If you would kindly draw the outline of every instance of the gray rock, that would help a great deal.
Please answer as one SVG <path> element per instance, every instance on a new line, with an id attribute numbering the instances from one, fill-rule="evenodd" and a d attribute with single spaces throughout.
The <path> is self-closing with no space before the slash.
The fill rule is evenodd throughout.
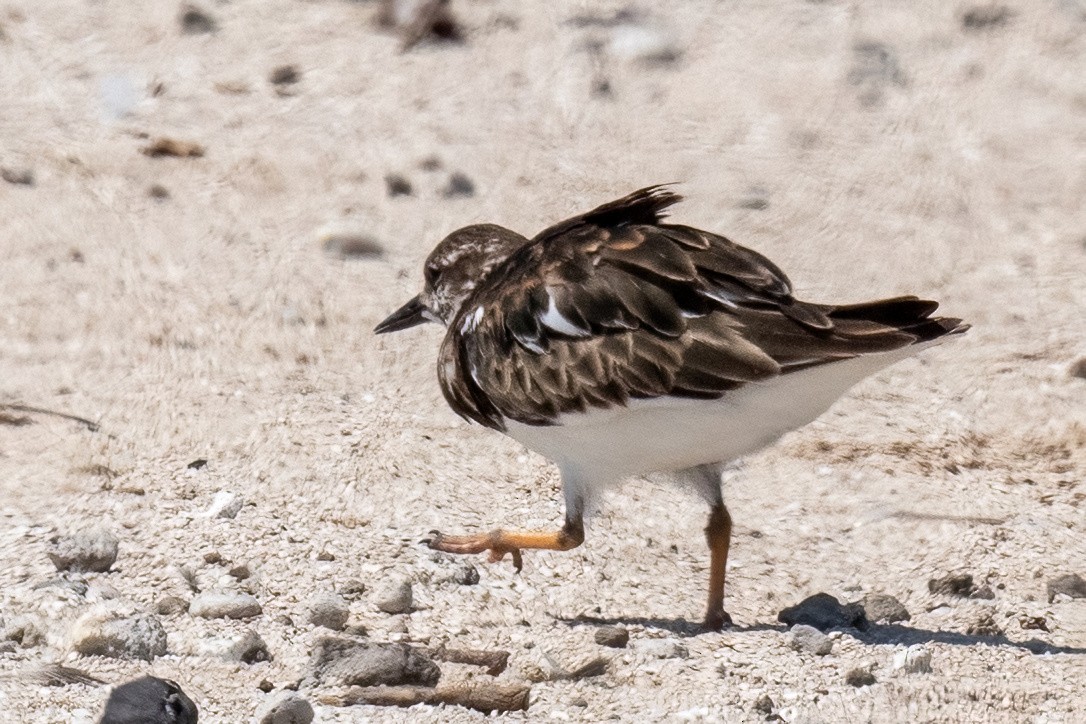
<path id="1" fill-rule="evenodd" d="M 967 634 L 977 636 L 993 637 L 1002 635 L 1004 631 L 998 624 L 990 612 L 986 612 L 979 615 L 967 628 Z"/>
<path id="2" fill-rule="evenodd" d="M 352 597 L 360 595 L 364 593 L 366 589 L 365 583 L 357 579 L 347 579 L 337 588 L 337 592 L 343 596 Z"/>
<path id="3" fill-rule="evenodd" d="M 21 615 L 13 618 L 0 629 L 0 641 L 10 641 L 24 648 L 31 648 L 45 643 L 45 633 L 39 621 L 29 616 Z"/>
<path id="4" fill-rule="evenodd" d="M 244 497 L 238 494 L 227 491 L 219 491 L 215 495 L 204 515 L 210 518 L 234 519 L 244 506 L 246 502 Z"/>
<path id="5" fill-rule="evenodd" d="M 35 182 L 34 172 L 28 168 L 18 168 L 0 167 L 0 178 L 9 183 L 14 185 L 33 186 Z"/>
<path id="6" fill-rule="evenodd" d="M 17 649 L 17 645 L 15 641 L 5 640 L 0 642 L 0 655 L 14 653 Z"/>
<path id="7" fill-rule="evenodd" d="M 374 237 L 362 232 L 336 226 L 323 229 L 318 236 L 318 240 L 326 253 L 343 259 L 366 258 L 378 258 L 384 255 L 384 250 L 381 244 Z"/>
<path id="8" fill-rule="evenodd" d="M 217 29 L 217 24 L 213 17 L 201 9 L 193 5 L 185 5 L 179 17 L 179 24 L 184 34 L 207 34 L 214 33 Z"/>
<path id="9" fill-rule="evenodd" d="M 337 631 L 344 630 L 349 616 L 349 608 L 345 599 L 335 593 L 324 593 L 316 596 L 310 601 L 308 618 L 311 624 Z"/>
<path id="10" fill-rule="evenodd" d="M 893 623 L 910 619 L 910 614 L 903 604 L 892 595 L 877 593 L 872 593 L 864 596 L 859 603 L 865 613 L 867 619 L 872 622 L 880 622 Z"/>
<path id="11" fill-rule="evenodd" d="M 99 724 L 198 724 L 198 708 L 175 682 L 150 676 L 144 676 L 116 687 L 111 693 Z"/>
<path id="12" fill-rule="evenodd" d="M 201 646 L 202 653 L 216 656 L 225 660 L 250 664 L 273 660 L 265 642 L 259 634 L 253 629 L 247 629 L 233 635 L 208 641 Z"/>
<path id="13" fill-rule="evenodd" d="M 387 192 L 390 197 L 408 196 L 413 194 L 413 188 L 409 180 L 401 174 L 394 173 L 386 175 L 385 180 Z"/>
<path id="14" fill-rule="evenodd" d="M 257 710 L 255 719 L 258 724 L 310 724 L 314 718 L 314 711 L 309 702 L 292 691 L 282 691 L 266 699 Z"/>
<path id="15" fill-rule="evenodd" d="M 371 686 L 382 685 L 413 685 L 435 686 L 440 677 L 440 669 L 430 658 L 419 650 L 406 644 L 390 643 L 377 643 L 332 637 L 323 637 L 317 641 L 309 666 L 311 679 L 322 684 Z"/>
<path id="16" fill-rule="evenodd" d="M 651 657 L 660 659 L 669 658 L 687 658 L 689 654 L 687 647 L 678 640 L 664 638 L 666 639 L 650 639 L 640 640 L 633 643 L 634 649 Z"/>
<path id="17" fill-rule="evenodd" d="M 600 645 L 612 648 L 626 648 L 630 639 L 629 632 L 623 626 L 605 626 L 596 629 L 594 636 L 595 642 Z"/>
<path id="18" fill-rule="evenodd" d="M 932 669 L 931 666 L 932 656 L 930 652 L 921 645 L 914 645 L 896 654 L 893 660 L 893 668 L 909 674 L 930 673 Z"/>
<path id="19" fill-rule="evenodd" d="M 378 608 L 385 613 L 394 614 L 407 613 L 412 609 L 413 597 L 412 585 L 409 579 L 399 579 L 388 583 L 378 589 L 375 595 L 375 601 Z"/>
<path id="20" fill-rule="evenodd" d="M 863 607 L 856 603 L 842 604 L 834 597 L 824 592 L 809 597 L 794 606 L 782 610 L 778 615 L 778 620 L 790 626 L 801 624 L 811 626 L 823 632 L 832 629 L 850 627 L 865 630 L 868 624 Z"/>
<path id="21" fill-rule="evenodd" d="M 36 584 L 33 590 L 56 589 L 62 591 L 67 591 L 78 596 L 86 596 L 88 590 L 88 586 L 84 581 L 77 578 L 58 577 Z"/>
<path id="22" fill-rule="evenodd" d="M 455 172 L 450 175 L 448 183 L 442 193 L 445 198 L 464 198 L 474 196 L 475 190 L 474 184 L 469 177 L 460 172 Z"/>
<path id="23" fill-rule="evenodd" d="M 121 659 L 139 659 L 149 661 L 167 652 L 167 633 L 155 615 L 140 613 L 126 616 L 111 612 L 92 611 L 76 621 L 71 632 L 72 649 L 83 655 L 96 655 Z"/>
<path id="24" fill-rule="evenodd" d="M 996 29 L 1007 25 L 1014 15 L 1013 11 L 1005 5 L 990 3 L 985 5 L 979 5 L 966 9 L 961 16 L 961 24 L 964 31 L 969 32 L 976 32 Z"/>
<path id="25" fill-rule="evenodd" d="M 176 596 L 165 596 L 156 600 L 155 605 L 155 612 L 160 615 L 169 616 L 180 614 L 187 612 L 189 608 L 189 603 L 185 600 Z"/>
<path id="26" fill-rule="evenodd" d="M 937 578 L 929 579 L 928 584 L 929 592 L 939 595 L 950 595 L 962 597 L 969 597 L 976 589 L 972 574 L 958 573 Z"/>
<path id="27" fill-rule="evenodd" d="M 46 553 L 59 571 L 104 572 L 109 570 L 117 558 L 119 541 L 112 533 L 104 530 L 93 530 L 53 538 Z"/>
<path id="28" fill-rule="evenodd" d="M 248 618 L 261 615 L 262 608 L 259 602 L 252 595 L 225 591 L 207 591 L 194 597 L 189 606 L 189 613 L 194 616 L 205 618 L 228 618 L 237 619 Z"/>
<path id="29" fill-rule="evenodd" d="M 877 681 L 873 673 L 865 668 L 857 667 L 849 670 L 845 676 L 845 683 L 856 688 L 874 685 Z"/>
<path id="30" fill-rule="evenodd" d="M 1082 379 L 1086 379 L 1086 355 L 1072 362 L 1068 369 L 1068 374 L 1074 378 Z"/>
<path id="31" fill-rule="evenodd" d="M 451 577 L 452 581 L 460 585 L 475 585 L 479 583 L 480 577 L 478 570 L 472 563 L 465 561 L 460 561 L 457 566 Z"/>
<path id="32" fill-rule="evenodd" d="M 775 704 L 771 697 L 766 693 L 762 693 L 755 701 L 752 707 L 753 712 L 769 717 L 775 708 Z"/>
<path id="33" fill-rule="evenodd" d="M 1080 598 L 1086 598 L 1086 581 L 1079 574 L 1065 574 L 1049 580 L 1046 585 L 1047 591 L 1048 602 L 1051 603 L 1055 601 L 1057 595 L 1065 595 L 1073 599 Z"/>
<path id="34" fill-rule="evenodd" d="M 803 624 L 799 624 L 792 627 L 789 633 L 789 646 L 795 650 L 822 656 L 830 654 L 833 647 L 833 642 L 826 634 L 811 626 Z"/>

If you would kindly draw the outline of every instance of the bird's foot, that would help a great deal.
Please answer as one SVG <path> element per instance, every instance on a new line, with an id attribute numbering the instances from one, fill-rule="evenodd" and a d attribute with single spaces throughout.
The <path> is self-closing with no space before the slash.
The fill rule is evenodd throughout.
<path id="1" fill-rule="evenodd" d="M 703 624 L 703 628 L 709 631 L 720 631 L 726 627 L 730 628 L 733 624 L 730 615 L 722 609 L 708 611 Z"/>
<path id="2" fill-rule="evenodd" d="M 488 562 L 495 563 L 501 561 L 507 554 L 511 555 L 514 568 L 517 572 L 521 571 L 523 564 L 521 552 L 519 547 L 510 543 L 502 530 L 496 530 L 489 533 L 482 534 L 455 536 L 448 536 L 436 531 L 431 531 L 429 538 L 423 541 L 431 549 L 454 554 L 474 554 L 489 552 Z"/>

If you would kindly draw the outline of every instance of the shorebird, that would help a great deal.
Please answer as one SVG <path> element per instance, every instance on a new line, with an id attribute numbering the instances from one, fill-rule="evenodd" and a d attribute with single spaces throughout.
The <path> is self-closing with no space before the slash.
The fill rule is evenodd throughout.
<path id="1" fill-rule="evenodd" d="M 732 524 L 721 490 L 721 466 L 771 444 L 783 434 L 813 421 L 856 383 L 889 365 L 968 328 L 960 319 L 931 317 L 939 304 L 912 295 L 841 306 L 796 300 L 790 279 L 770 260 L 719 235 L 663 221 L 665 210 L 682 199 L 665 185 L 645 188 L 545 229 L 531 239 L 495 224 L 471 225 L 452 232 L 436 246 L 424 264 L 424 290 L 375 327 L 378 334 L 400 330 L 428 321 L 447 327 L 437 365 L 440 386 L 451 408 L 464 418 L 506 434 L 555 463 L 560 471 L 566 510 L 564 526 L 554 531 L 495 530 L 475 535 L 448 536 L 434 531 L 428 543 L 434 550 L 467 554 L 489 552 L 492 562 L 510 554 L 519 571 L 522 549 L 569 550 L 583 543 L 585 505 L 600 491 L 633 476 L 669 471 L 708 502 L 709 591 L 704 627 L 717 631 L 731 621 L 724 608 L 724 587 Z"/>

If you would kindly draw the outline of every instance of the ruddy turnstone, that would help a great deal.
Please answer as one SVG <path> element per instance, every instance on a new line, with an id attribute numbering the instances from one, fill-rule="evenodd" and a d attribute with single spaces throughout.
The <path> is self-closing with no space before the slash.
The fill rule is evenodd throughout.
<path id="1" fill-rule="evenodd" d="M 856 383 L 885 367 L 968 327 L 960 319 L 931 317 L 938 303 L 910 296 L 846 305 L 817 304 L 797 300 L 788 277 L 767 258 L 716 234 L 663 221 L 664 211 L 682 198 L 663 186 L 651 186 L 552 226 L 530 239 L 500 226 L 482 223 L 454 231 L 438 244 L 424 264 L 424 290 L 377 326 L 376 333 L 393 332 L 430 320 L 447 326 L 438 361 L 439 382 L 448 404 L 462 417 L 509 435 L 554 462 L 560 470 L 566 507 L 564 526 L 558 531 L 497 531 L 455 537 L 433 532 L 429 547 L 451 553 L 490 553 L 493 562 L 510 553 L 519 571 L 522 549 L 570 550 L 584 542 L 583 512 L 593 493 L 629 477 L 655 472 L 675 472 L 710 504 L 706 535 L 711 556 L 706 628 L 717 630 L 731 621 L 722 604 L 732 521 L 722 497 L 720 475 L 723 464 L 767 446 L 785 433 L 814 420 Z"/>

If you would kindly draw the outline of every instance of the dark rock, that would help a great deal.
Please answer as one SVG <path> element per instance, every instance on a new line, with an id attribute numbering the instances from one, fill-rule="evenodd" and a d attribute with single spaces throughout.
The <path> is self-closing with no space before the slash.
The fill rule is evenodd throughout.
<path id="1" fill-rule="evenodd" d="M 151 185 L 148 189 L 148 195 L 152 198 L 158 200 L 167 200 L 170 196 L 170 192 L 165 186 L 156 183 Z"/>
<path id="2" fill-rule="evenodd" d="M 973 576 L 969 574 L 960 573 L 962 574 L 952 574 L 939 578 L 929 579 L 928 584 L 929 592 L 939 595 L 950 595 L 962 597 L 966 597 L 972 594 L 976 590 L 974 584 Z"/>
<path id="3" fill-rule="evenodd" d="M 1039 630 L 1047 632 L 1050 631 L 1047 620 L 1044 616 L 1032 616 L 1024 615 L 1019 618 L 1019 624 L 1023 630 Z"/>
<path id="4" fill-rule="evenodd" d="M 1065 574 L 1049 580 L 1046 586 L 1047 590 L 1048 602 L 1051 603 L 1055 601 L 1056 596 L 1062 594 L 1074 599 L 1081 598 L 1086 598 L 1086 581 L 1079 574 Z"/>
<path id="5" fill-rule="evenodd" d="M 206 564 L 213 565 L 223 562 L 223 558 L 220 552 L 212 550 L 203 555 L 203 559 Z"/>
<path id="6" fill-rule="evenodd" d="M 975 589 L 970 594 L 970 598 L 982 600 L 993 600 L 995 597 L 995 592 L 987 585 L 982 586 L 973 588 Z"/>
<path id="7" fill-rule="evenodd" d="M 446 186 L 442 193 L 445 198 L 470 197 L 474 196 L 475 190 L 474 184 L 469 177 L 460 172 L 454 172 L 450 177 Z"/>
<path id="8" fill-rule="evenodd" d="M 969 625 L 967 632 L 969 635 L 990 637 L 1003 635 L 1004 631 L 995 621 L 991 613 L 984 613 L 975 621 Z"/>
<path id="9" fill-rule="evenodd" d="M 626 648 L 629 642 L 630 638 L 628 630 L 621 626 L 605 626 L 596 629 L 594 636 L 595 642 L 600 645 L 612 648 Z"/>
<path id="10" fill-rule="evenodd" d="M 111 692 L 99 724 L 198 724 L 198 709 L 194 703 L 175 682 L 150 676 L 145 676 L 119 686 Z"/>
<path id="11" fill-rule="evenodd" d="M 909 620 L 910 614 L 902 603 L 892 595 L 876 593 L 872 593 L 864 596 L 859 603 L 865 613 L 867 620 L 873 622 L 882 622 L 891 623 Z"/>
<path id="12" fill-rule="evenodd" d="M 1073 362 L 1070 366 L 1068 370 L 1069 373 L 1072 377 L 1080 379 L 1086 379 L 1086 357 L 1081 357 Z"/>
<path id="13" fill-rule="evenodd" d="M 112 533 L 102 530 L 77 533 L 72 535 L 52 538 L 47 554 L 58 571 L 99 572 L 108 571 L 117 559 L 119 541 Z"/>
<path id="14" fill-rule="evenodd" d="M 778 620 L 790 626 L 801 624 L 811 626 L 823 632 L 835 628 L 846 628 L 850 627 L 865 630 L 868 624 L 863 607 L 859 603 L 842 604 L 834 597 L 824 592 L 809 597 L 794 606 L 782 610 L 778 615 Z"/>
<path id="15" fill-rule="evenodd" d="M 316 560 L 322 562 L 329 562 L 335 560 L 335 555 L 331 552 L 323 548 L 316 556 Z"/>
<path id="16" fill-rule="evenodd" d="M 478 570 L 471 562 L 463 561 L 458 565 L 456 570 L 451 578 L 454 582 L 460 585 L 475 585 L 479 583 L 480 577 Z"/>
<path id="17" fill-rule="evenodd" d="M 33 171 L 25 168 L 17 168 L 0 167 L 0 178 L 9 183 L 14 185 L 33 186 L 35 182 Z"/>
<path id="18" fill-rule="evenodd" d="M 321 234 L 322 245 L 325 252 L 342 259 L 363 258 L 376 258 L 384 255 L 384 250 L 381 244 L 374 238 L 360 232 L 345 230 L 333 230 Z"/>
<path id="19" fill-rule="evenodd" d="M 251 570 L 247 564 L 239 564 L 232 567 L 229 571 L 229 575 L 240 581 L 249 579 L 252 574 Z"/>
<path id="20" fill-rule="evenodd" d="M 970 7 L 961 14 L 961 24 L 964 31 L 975 32 L 994 29 L 1005 26 L 1012 18 L 1014 14 L 1012 10 L 1006 6 L 998 4 L 990 4 Z"/>
<path id="21" fill-rule="evenodd" d="M 845 676 L 845 683 L 851 686 L 859 688 L 872 685 L 878 682 L 872 672 L 865 668 L 861 668 L 857 667 L 849 670 Z"/>
<path id="22" fill-rule="evenodd" d="M 193 470 L 199 470 L 203 468 L 208 464 L 208 460 L 200 458 L 192 461 L 188 463 L 186 467 Z"/>
<path id="23" fill-rule="evenodd" d="M 409 180 L 405 177 L 399 174 L 388 174 L 385 178 L 387 192 L 390 197 L 408 196 L 413 194 L 413 188 Z"/>
<path id="24" fill-rule="evenodd" d="M 766 693 L 762 693 L 755 701 L 752 707 L 753 712 L 768 716 L 772 714 L 775 708 L 775 704 L 771 697 Z"/>
<path id="25" fill-rule="evenodd" d="M 331 637 L 324 637 L 317 641 L 310 663 L 310 676 L 320 683 L 338 685 L 379 686 L 413 685 L 434 686 L 438 682 L 441 672 L 437 665 L 421 651 L 405 644 L 391 643 L 378 643 Z"/>
<path id="26" fill-rule="evenodd" d="M 300 81 L 301 75 L 296 66 L 287 64 L 279 66 L 273 69 L 269 76 L 269 82 L 275 85 L 289 85 L 294 84 Z"/>

